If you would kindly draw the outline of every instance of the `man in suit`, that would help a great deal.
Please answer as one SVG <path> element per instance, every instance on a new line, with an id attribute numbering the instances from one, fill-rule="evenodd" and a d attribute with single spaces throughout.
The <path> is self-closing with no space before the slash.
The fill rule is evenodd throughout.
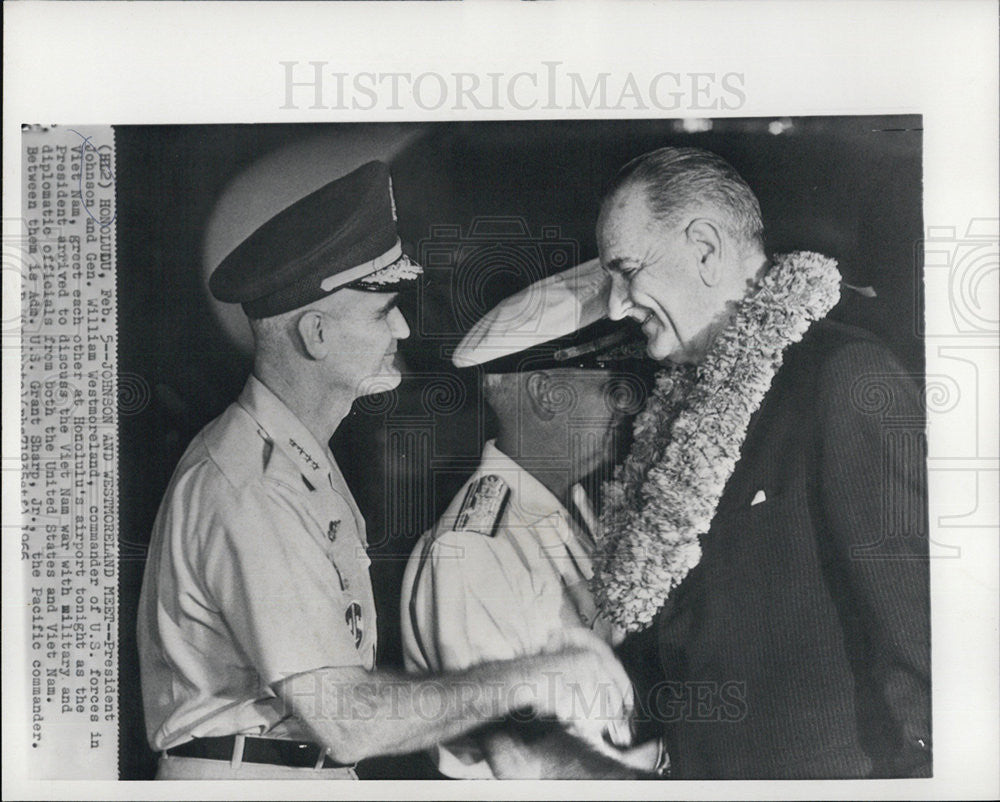
<path id="1" fill-rule="evenodd" d="M 666 600 L 645 636 L 661 676 L 645 703 L 663 720 L 674 778 L 807 778 L 929 776 L 931 770 L 928 557 L 923 419 L 918 393 L 893 355 L 869 333 L 822 319 L 787 332 L 785 296 L 809 299 L 814 276 L 829 277 L 835 263 L 816 254 L 798 253 L 772 260 L 765 255 L 760 211 L 756 197 L 732 166 L 714 154 L 690 148 L 664 148 L 636 158 L 621 170 L 603 200 L 597 230 L 600 260 L 607 277 L 607 311 L 612 319 L 633 318 L 641 325 L 651 359 L 700 366 L 690 402 L 725 406 L 697 391 L 700 383 L 712 382 L 724 347 L 743 349 L 741 365 L 763 366 L 762 400 L 727 446 L 734 455 L 708 526 L 687 553 L 697 565 L 676 574 L 677 587 L 662 589 Z M 658 504 L 674 489 L 665 453 L 653 467 Z M 744 390 L 737 375 L 728 400 L 733 408 L 755 404 L 749 378 Z M 698 419 L 698 408 L 686 412 L 703 431 L 727 423 L 719 413 Z M 766 331 L 740 313 L 752 306 L 770 326 Z M 775 353 L 753 353 L 769 346 L 768 333 L 784 339 Z M 724 447 L 704 465 L 711 471 L 723 464 Z M 865 399 L 865 388 L 878 391 L 881 405 Z M 649 500 L 635 503 L 653 517 Z"/>
<path id="2" fill-rule="evenodd" d="M 604 197 L 596 231 L 601 265 L 587 263 L 532 285 L 535 293 L 571 286 L 582 327 L 603 316 L 635 319 L 646 338 L 647 355 L 667 368 L 636 426 L 636 442 L 606 503 L 595 563 L 595 590 L 603 613 L 635 634 L 624 643 L 635 675 L 647 684 L 637 700 L 640 712 L 663 725 L 673 777 L 731 779 L 929 776 L 931 768 L 929 609 L 926 474 L 923 411 L 916 389 L 894 356 L 869 333 L 824 319 L 842 294 L 835 261 L 809 251 L 767 258 L 759 202 L 735 168 L 714 154 L 691 148 L 665 148 L 640 156 L 621 169 Z"/>

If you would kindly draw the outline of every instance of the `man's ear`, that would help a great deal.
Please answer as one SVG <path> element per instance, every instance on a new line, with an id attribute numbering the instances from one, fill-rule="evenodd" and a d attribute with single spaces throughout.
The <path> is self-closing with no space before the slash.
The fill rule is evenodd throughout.
<path id="1" fill-rule="evenodd" d="M 533 412 L 540 420 L 547 421 L 551 420 L 555 414 L 552 395 L 552 380 L 549 374 L 544 371 L 534 371 L 528 377 L 525 383 L 526 393 Z"/>
<path id="2" fill-rule="evenodd" d="M 314 310 L 308 310 L 298 318 L 296 326 L 304 351 L 310 359 L 319 360 L 325 358 L 329 350 L 330 333 L 328 329 L 329 322 L 323 314 Z"/>
<path id="3" fill-rule="evenodd" d="M 715 286 L 721 280 L 723 273 L 723 239 L 721 231 L 715 222 L 707 218 L 696 218 L 689 223 L 685 232 L 689 243 L 694 247 L 697 260 L 698 273 L 703 283 L 707 286 Z"/>

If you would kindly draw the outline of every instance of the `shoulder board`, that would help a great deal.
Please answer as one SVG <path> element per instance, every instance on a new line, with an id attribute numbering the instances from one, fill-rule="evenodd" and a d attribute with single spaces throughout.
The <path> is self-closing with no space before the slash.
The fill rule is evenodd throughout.
<path id="1" fill-rule="evenodd" d="M 453 531 L 464 532 L 472 532 L 490 537 L 494 536 L 510 495 L 510 489 L 503 479 L 496 475 L 485 475 L 470 483 L 453 526 Z"/>

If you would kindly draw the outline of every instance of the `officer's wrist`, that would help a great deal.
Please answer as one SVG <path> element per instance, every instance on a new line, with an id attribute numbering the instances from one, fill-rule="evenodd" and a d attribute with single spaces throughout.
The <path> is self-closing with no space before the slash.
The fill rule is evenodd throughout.
<path id="1" fill-rule="evenodd" d="M 536 658 L 528 658 L 515 661 L 513 673 L 514 680 L 508 695 L 509 702 L 507 713 L 529 709 L 539 710 L 542 697 L 539 686 L 541 678 L 541 671 L 542 661 Z"/>

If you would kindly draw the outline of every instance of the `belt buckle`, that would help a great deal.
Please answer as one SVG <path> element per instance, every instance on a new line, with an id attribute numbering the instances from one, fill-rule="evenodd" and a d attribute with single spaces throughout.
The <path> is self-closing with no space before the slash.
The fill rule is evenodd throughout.
<path id="1" fill-rule="evenodd" d="M 280 756 L 281 762 L 286 766 L 297 768 L 310 768 L 317 769 L 322 768 L 326 757 L 326 750 L 318 744 L 308 742 L 294 741 L 283 739 L 260 739 L 267 741 L 269 746 L 275 749 Z"/>

